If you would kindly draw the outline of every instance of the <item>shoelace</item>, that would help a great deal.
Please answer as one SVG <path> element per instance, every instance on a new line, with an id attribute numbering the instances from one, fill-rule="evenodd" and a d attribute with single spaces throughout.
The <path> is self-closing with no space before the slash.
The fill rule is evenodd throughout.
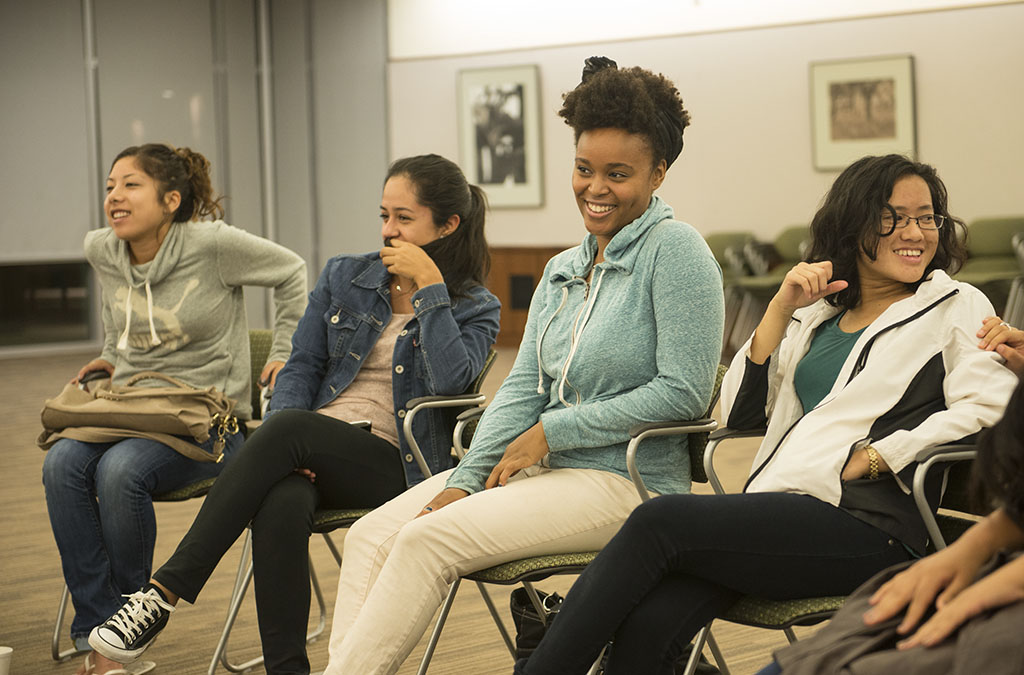
<path id="1" fill-rule="evenodd" d="M 124 595 L 129 601 L 108 621 L 124 635 L 133 639 L 137 636 L 156 619 L 160 608 L 173 612 L 175 608 L 160 598 L 153 589 L 146 592 L 138 591 L 128 595 Z"/>

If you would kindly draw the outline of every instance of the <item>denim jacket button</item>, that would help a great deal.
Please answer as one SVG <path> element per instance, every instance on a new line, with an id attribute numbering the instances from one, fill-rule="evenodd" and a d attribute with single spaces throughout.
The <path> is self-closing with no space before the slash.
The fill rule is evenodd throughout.
<path id="1" fill-rule="evenodd" d="M 403 409 L 402 409 L 397 412 L 397 415 L 400 419 L 405 417 L 407 412 Z"/>
<path id="2" fill-rule="evenodd" d="M 421 303 L 421 299 L 418 299 L 413 302 L 414 307 L 418 308 L 419 307 Z"/>
<path id="3" fill-rule="evenodd" d="M 406 329 L 404 329 L 400 332 L 400 336 L 405 336 L 408 334 L 408 330 Z"/>
<path id="4" fill-rule="evenodd" d="M 333 324 L 337 324 L 340 320 L 338 315 L 335 315 L 331 317 L 330 322 Z"/>
<path id="5" fill-rule="evenodd" d="M 395 368 L 395 372 L 398 374 L 402 374 L 404 371 L 404 367 L 401 365 L 397 365 Z"/>
<path id="6" fill-rule="evenodd" d="M 407 453 L 404 458 L 406 462 L 412 462 L 414 458 L 412 454 L 411 453 Z"/>

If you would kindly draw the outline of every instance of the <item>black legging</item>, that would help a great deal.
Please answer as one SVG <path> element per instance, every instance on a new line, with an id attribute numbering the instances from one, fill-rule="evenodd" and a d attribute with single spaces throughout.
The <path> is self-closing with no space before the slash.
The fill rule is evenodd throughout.
<path id="1" fill-rule="evenodd" d="M 310 669 L 304 645 L 310 600 L 308 545 L 315 508 L 372 508 L 384 503 L 407 488 L 398 449 L 364 430 L 317 413 L 286 409 L 273 415 L 250 438 L 229 463 L 206 498 L 196 518 L 170 559 L 153 576 L 157 581 L 182 598 L 193 603 L 219 561 L 251 520 L 252 524 L 256 603 L 265 664 L 268 673 L 307 674 Z M 294 472 L 296 468 L 307 468 L 315 473 L 315 483 Z"/>
<path id="2" fill-rule="evenodd" d="M 638 507 L 617 534 L 575 583 L 554 623 L 528 662 L 517 663 L 515 672 L 527 675 L 571 675 L 587 672 L 606 642 L 613 641 L 605 674 L 612 675 L 638 673 L 671 675 L 672 665 L 702 626 L 726 610 L 742 593 L 777 599 L 848 594 L 878 571 L 909 558 L 905 548 L 882 531 L 812 496 L 778 493 L 720 495 L 672 495 L 656 498 Z"/>

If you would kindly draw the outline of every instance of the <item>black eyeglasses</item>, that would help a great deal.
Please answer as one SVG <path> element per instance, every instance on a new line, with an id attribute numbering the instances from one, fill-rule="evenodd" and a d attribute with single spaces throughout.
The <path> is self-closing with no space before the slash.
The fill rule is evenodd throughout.
<path id="1" fill-rule="evenodd" d="M 882 214 L 881 221 L 883 228 L 890 233 L 896 229 L 901 229 L 909 225 L 910 221 L 915 221 L 919 229 L 933 231 L 940 229 L 945 221 L 945 217 L 938 214 L 926 214 L 916 217 L 906 215 L 897 213 L 891 206 L 886 205 L 886 209 Z"/>

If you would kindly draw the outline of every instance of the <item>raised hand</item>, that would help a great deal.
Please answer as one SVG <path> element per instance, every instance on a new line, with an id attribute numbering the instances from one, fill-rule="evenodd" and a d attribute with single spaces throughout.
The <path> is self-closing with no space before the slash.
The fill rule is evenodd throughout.
<path id="1" fill-rule="evenodd" d="M 444 279 L 435 263 L 422 248 L 414 244 L 400 240 L 392 239 L 387 242 L 380 252 L 382 262 L 391 274 L 411 279 L 420 288 L 436 283 L 443 283 Z"/>
<path id="2" fill-rule="evenodd" d="M 848 282 L 844 280 L 832 280 L 833 266 L 831 260 L 813 263 L 801 262 L 794 266 L 786 275 L 778 291 L 772 301 L 778 308 L 791 314 L 797 309 L 810 305 L 822 298 L 847 288 Z"/>

